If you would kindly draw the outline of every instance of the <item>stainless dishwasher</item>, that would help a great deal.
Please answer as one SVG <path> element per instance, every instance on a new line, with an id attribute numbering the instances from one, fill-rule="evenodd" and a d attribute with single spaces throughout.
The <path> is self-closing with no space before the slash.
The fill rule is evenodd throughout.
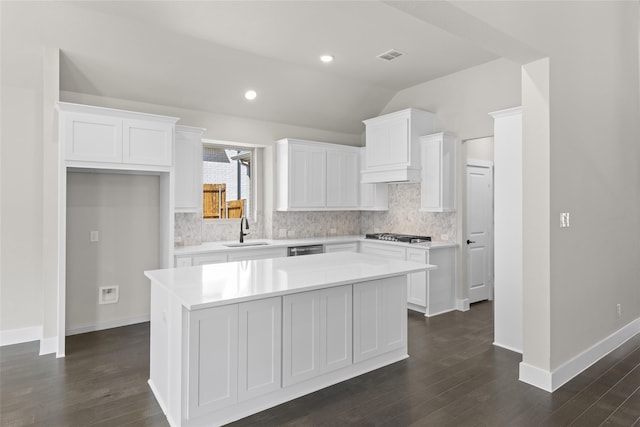
<path id="1" fill-rule="evenodd" d="M 319 254 L 324 252 L 324 247 L 320 244 L 315 245 L 310 245 L 300 246 L 288 247 L 288 256 L 298 256 L 315 254 Z"/>

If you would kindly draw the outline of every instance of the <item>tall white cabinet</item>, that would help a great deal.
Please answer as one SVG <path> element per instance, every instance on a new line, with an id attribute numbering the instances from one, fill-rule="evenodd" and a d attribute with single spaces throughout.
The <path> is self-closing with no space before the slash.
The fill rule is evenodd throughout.
<path id="1" fill-rule="evenodd" d="M 420 137 L 422 166 L 421 177 L 421 211 L 436 212 L 448 212 L 455 211 L 456 181 L 456 154 L 458 137 L 453 134 L 443 132 Z"/>

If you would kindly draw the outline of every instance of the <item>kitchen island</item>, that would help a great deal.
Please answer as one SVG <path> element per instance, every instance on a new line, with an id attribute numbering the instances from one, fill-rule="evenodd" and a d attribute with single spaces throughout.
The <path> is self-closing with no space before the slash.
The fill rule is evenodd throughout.
<path id="1" fill-rule="evenodd" d="M 308 256 L 233 262 L 175 269 L 147 271 L 145 275 L 151 280 L 151 312 L 150 385 L 170 424 L 185 427 L 221 425 L 403 359 L 407 357 L 407 274 L 434 269 L 432 265 L 389 259 L 355 253 L 328 253 Z"/>

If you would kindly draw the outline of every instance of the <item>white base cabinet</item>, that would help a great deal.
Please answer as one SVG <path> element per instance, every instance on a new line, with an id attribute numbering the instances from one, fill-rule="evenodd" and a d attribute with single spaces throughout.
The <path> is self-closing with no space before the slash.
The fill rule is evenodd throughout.
<path id="1" fill-rule="evenodd" d="M 408 276 L 408 285 L 407 294 L 408 308 L 423 313 L 429 317 L 444 313 L 455 309 L 455 280 L 456 260 L 455 247 L 432 249 L 427 251 L 419 249 L 407 249 L 407 260 L 433 265 L 437 265 L 437 269 L 426 272 L 413 273 Z"/>
<path id="2" fill-rule="evenodd" d="M 436 269 L 423 272 L 409 274 L 407 284 L 407 307 L 412 310 L 421 312 L 430 317 L 450 311 L 455 310 L 456 266 L 456 247 L 426 248 L 408 248 L 381 242 L 369 241 L 360 242 L 360 253 L 380 256 L 389 259 L 395 259 L 404 260 L 427 264 L 436 265 Z"/>
<path id="3" fill-rule="evenodd" d="M 337 287 L 283 296 L 283 329 L 284 333 L 283 348 L 283 386 L 288 386 L 351 364 L 352 360 L 352 285 Z"/>
<path id="4" fill-rule="evenodd" d="M 353 352 L 354 364 L 393 350 L 406 347 L 407 343 L 406 286 L 406 277 L 402 276 L 359 284 L 355 284 L 353 289 L 354 299 L 353 309 L 354 323 L 354 339 Z"/>
<path id="5" fill-rule="evenodd" d="M 407 358 L 406 274 L 393 277 L 290 294 L 189 311 L 163 287 L 152 281 L 151 304 L 150 385 L 170 424 L 176 427 L 200 427 L 225 424 L 359 375 Z"/>

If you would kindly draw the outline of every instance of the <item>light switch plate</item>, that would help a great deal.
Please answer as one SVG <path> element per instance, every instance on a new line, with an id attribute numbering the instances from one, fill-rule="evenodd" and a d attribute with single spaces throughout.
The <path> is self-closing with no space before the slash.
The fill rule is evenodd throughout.
<path id="1" fill-rule="evenodd" d="M 560 227 L 562 228 L 566 228 L 570 226 L 570 213 L 566 212 L 560 214 Z"/>
<path id="2" fill-rule="evenodd" d="M 98 242 L 99 240 L 99 231 L 93 230 L 90 233 L 90 242 Z"/>

